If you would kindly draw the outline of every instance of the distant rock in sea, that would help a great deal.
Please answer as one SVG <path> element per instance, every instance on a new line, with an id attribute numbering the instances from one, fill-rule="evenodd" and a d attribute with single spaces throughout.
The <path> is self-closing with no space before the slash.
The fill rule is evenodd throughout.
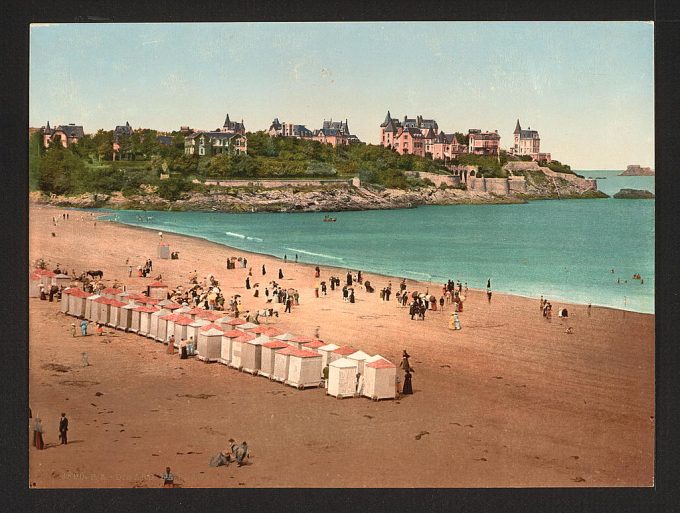
<path id="1" fill-rule="evenodd" d="M 651 192 L 646 190 L 630 189 L 625 188 L 620 190 L 620 191 L 613 195 L 614 198 L 619 199 L 655 199 L 655 194 Z"/>
<path id="2" fill-rule="evenodd" d="M 655 176 L 655 171 L 648 167 L 642 167 L 638 165 L 628 165 L 626 170 L 622 172 L 619 176 Z"/>

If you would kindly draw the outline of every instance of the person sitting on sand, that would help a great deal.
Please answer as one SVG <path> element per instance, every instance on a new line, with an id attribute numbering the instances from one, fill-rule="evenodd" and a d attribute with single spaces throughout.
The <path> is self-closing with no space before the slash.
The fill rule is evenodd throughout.
<path id="1" fill-rule="evenodd" d="M 238 467 L 245 465 L 244 460 L 248 458 L 248 451 L 249 449 L 246 441 L 244 441 L 240 444 L 236 444 L 232 439 L 230 439 L 231 445 L 230 447 L 233 455 L 234 455 Z"/>
<path id="2" fill-rule="evenodd" d="M 170 467 L 166 467 L 165 473 L 162 475 L 163 483 L 163 487 L 166 488 L 173 488 L 174 486 L 174 477 L 171 471 Z"/>

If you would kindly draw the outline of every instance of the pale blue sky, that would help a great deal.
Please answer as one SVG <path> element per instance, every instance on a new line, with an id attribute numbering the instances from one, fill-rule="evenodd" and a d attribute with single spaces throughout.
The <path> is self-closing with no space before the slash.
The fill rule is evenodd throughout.
<path id="1" fill-rule="evenodd" d="M 502 147 L 509 147 L 516 120 L 540 132 L 542 150 L 577 169 L 618 169 L 632 163 L 654 166 L 653 24 L 640 22 L 565 23 L 559 22 L 411 22 L 407 23 L 95 24 L 33 25 L 31 31 L 29 125 L 39 127 L 47 122 L 82 124 L 88 133 L 129 121 L 132 126 L 170 131 L 183 125 L 210 130 L 222 125 L 227 111 L 233 120 L 243 119 L 248 130 L 268 129 L 273 117 L 319 129 L 324 118 L 349 119 L 349 127 L 362 141 L 378 143 L 379 125 L 389 108 L 393 117 L 435 117 L 441 130 L 466 132 L 468 128 L 499 129 Z"/>

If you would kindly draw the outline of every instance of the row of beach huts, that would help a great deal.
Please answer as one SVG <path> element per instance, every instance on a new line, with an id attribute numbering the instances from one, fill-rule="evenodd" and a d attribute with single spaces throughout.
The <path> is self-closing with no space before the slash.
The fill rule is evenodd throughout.
<path id="1" fill-rule="evenodd" d="M 230 317 L 221 312 L 183 306 L 162 297 L 165 292 L 165 284 L 157 282 L 148 286 L 147 295 L 113 288 L 106 288 L 95 295 L 76 288 L 63 289 L 60 305 L 61 312 L 167 344 L 173 334 L 175 347 L 180 347 L 180 342 L 193 339 L 198 359 L 207 362 L 217 362 L 238 370 L 267 378 L 300 389 L 325 386 L 327 394 L 339 398 L 363 396 L 374 400 L 395 399 L 396 365 L 380 355 L 373 356 L 345 345 L 341 346 L 308 337 L 285 333 L 274 327 L 247 322 L 243 319 Z M 324 385 L 323 370 L 328 363 L 328 382 Z"/>

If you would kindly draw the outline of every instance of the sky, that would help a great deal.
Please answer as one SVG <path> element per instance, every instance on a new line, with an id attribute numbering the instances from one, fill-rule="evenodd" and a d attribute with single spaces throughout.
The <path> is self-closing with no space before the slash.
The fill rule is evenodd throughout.
<path id="1" fill-rule="evenodd" d="M 436 119 L 441 131 L 466 133 L 469 128 L 500 131 L 502 148 L 510 146 L 517 118 L 525 129 L 539 130 L 542 151 L 575 169 L 624 169 L 628 163 L 654 167 L 654 111 L 653 24 L 646 22 L 362 22 L 346 23 L 34 24 L 30 30 L 29 124 L 33 127 L 72 123 L 83 125 L 87 134 L 128 122 L 134 127 L 170 131 L 183 125 L 209 130 L 221 127 L 228 112 L 232 120 L 244 120 L 247 131 L 267 130 L 274 118 L 319 129 L 324 119 L 348 120 L 350 130 L 366 143 L 377 143 L 386 112 L 397 118 L 421 116 Z"/>

